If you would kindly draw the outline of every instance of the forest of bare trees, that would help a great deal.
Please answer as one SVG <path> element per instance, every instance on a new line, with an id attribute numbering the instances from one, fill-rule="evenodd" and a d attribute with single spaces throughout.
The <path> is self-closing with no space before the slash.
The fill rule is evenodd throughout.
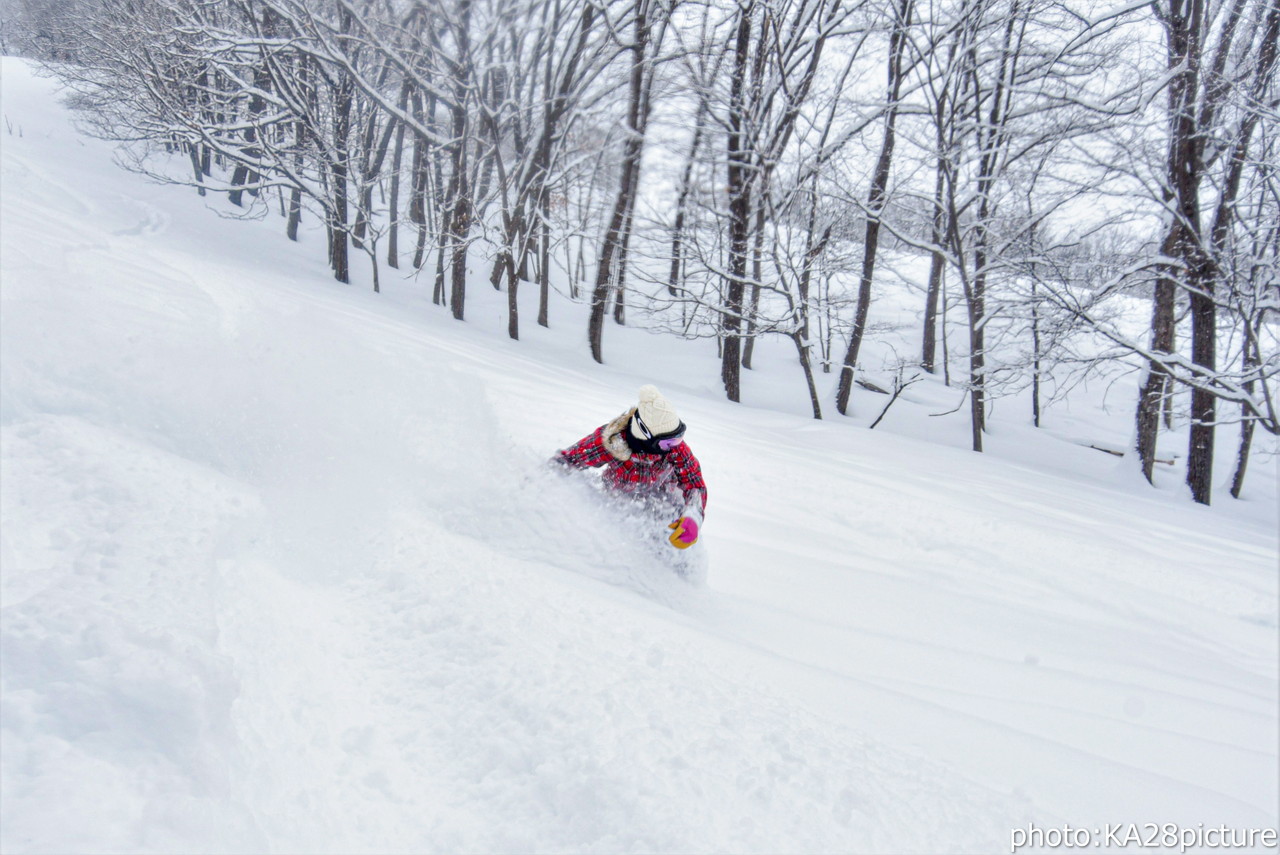
<path id="1" fill-rule="evenodd" d="M 781 336 L 800 364 L 815 419 L 827 403 L 816 374 L 834 374 L 836 411 L 849 413 L 866 341 L 877 336 L 876 302 L 885 289 L 917 295 L 919 347 L 897 369 L 940 374 L 965 399 L 974 450 L 981 452 L 993 401 L 1029 389 L 1035 424 L 1058 391 L 1091 372 L 1135 373 L 1132 463 L 1151 481 L 1161 432 L 1188 425 L 1187 482 L 1196 502 L 1211 501 L 1216 429 L 1231 424 L 1240 434 L 1230 493 L 1240 496 L 1255 430 L 1280 434 L 1275 382 L 1280 369 L 1280 95 L 1276 85 L 1280 0 L 409 0 L 5 0 L 0 29 L 3 50 L 36 58 L 65 82 L 91 131 L 121 142 L 133 168 L 225 197 L 248 215 L 278 216 L 291 239 L 305 219 L 322 226 L 333 277 L 348 283 L 355 264 L 366 265 L 375 289 L 388 268 L 416 277 L 456 319 L 465 319 L 469 267 L 484 266 L 487 285 L 507 294 L 509 336 L 520 338 L 519 288 L 539 289 L 537 324 L 552 325 L 552 292 L 590 304 L 586 345 L 597 362 L 607 359 L 610 324 L 641 323 L 680 337 L 715 339 L 726 397 L 739 401 L 758 339 Z"/>

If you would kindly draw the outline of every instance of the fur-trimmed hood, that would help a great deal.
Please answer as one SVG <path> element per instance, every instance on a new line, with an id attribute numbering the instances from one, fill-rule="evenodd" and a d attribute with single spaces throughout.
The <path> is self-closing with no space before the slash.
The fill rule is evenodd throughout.
<path id="1" fill-rule="evenodd" d="M 602 442 L 605 449 L 618 461 L 624 462 L 630 459 L 633 453 L 624 434 L 638 408 L 631 408 L 607 424 L 603 430 Z"/>

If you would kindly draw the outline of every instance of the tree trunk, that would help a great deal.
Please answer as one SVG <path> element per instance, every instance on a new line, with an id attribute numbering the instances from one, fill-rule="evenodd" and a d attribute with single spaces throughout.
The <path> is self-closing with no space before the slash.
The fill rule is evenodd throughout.
<path id="1" fill-rule="evenodd" d="M 820 401 L 814 378 L 809 354 L 810 346 L 807 340 L 797 330 L 791 337 L 797 348 L 799 359 L 809 392 L 811 406 L 813 411 L 813 417 L 818 420 L 822 420 Z"/>
<path id="2" fill-rule="evenodd" d="M 230 182 L 231 188 L 228 192 L 228 199 L 230 203 L 238 207 L 242 207 L 243 203 L 242 199 L 243 191 L 242 186 L 246 183 L 249 173 L 248 167 L 243 164 L 237 164 L 233 172 Z"/>
<path id="3" fill-rule="evenodd" d="M 1216 398 L 1213 393 L 1196 387 L 1191 390 L 1191 420 L 1186 480 L 1197 503 L 1209 504 L 1211 500 L 1216 412 Z M 1193 288 L 1190 297 L 1190 312 L 1192 324 L 1192 361 L 1212 373 L 1216 370 L 1216 336 L 1217 308 L 1214 299 L 1214 276 L 1208 269 L 1210 262 L 1204 259 L 1192 273 Z"/>
<path id="4" fill-rule="evenodd" d="M 466 294 L 466 271 L 468 248 L 468 235 L 470 227 L 470 204 L 466 172 L 465 141 L 460 141 L 457 147 L 460 153 L 455 157 L 455 167 L 458 171 L 454 203 L 451 209 L 449 234 L 450 248 L 450 305 L 454 319 L 463 320 Z"/>
<path id="5" fill-rule="evenodd" d="M 398 237 L 400 213 L 399 208 L 399 195 L 403 162 L 403 154 L 405 131 L 404 122 L 397 122 L 390 179 L 387 265 L 394 269 L 398 269 Z"/>
<path id="6" fill-rule="evenodd" d="M 937 166 L 935 184 L 934 207 L 931 229 L 931 243 L 935 248 L 931 253 L 931 263 L 927 285 L 922 338 L 922 368 L 929 373 L 935 373 L 935 360 L 937 341 L 937 313 L 942 280 L 945 269 L 945 256 L 940 248 L 944 243 L 947 230 L 945 220 L 946 214 L 943 202 L 944 168 L 940 158 Z"/>
<path id="7" fill-rule="evenodd" d="M 969 324 L 971 424 L 972 449 L 977 452 L 983 452 L 983 433 L 985 429 L 985 303 L 986 253 L 981 244 L 974 254 L 976 271 L 967 296 Z"/>
<path id="8" fill-rule="evenodd" d="M 756 338 L 756 321 L 759 309 L 760 289 L 763 273 L 763 243 L 765 224 L 765 211 L 762 203 L 758 203 L 753 240 L 752 259 L 752 278 L 748 300 L 746 341 L 743 348 L 742 367 L 750 371 Z M 760 196 L 764 196 L 769 191 L 762 187 Z"/>
<path id="9" fill-rule="evenodd" d="M 1021 35 L 1018 28 L 1027 9 L 1015 0 L 1005 25 L 997 75 L 989 94 L 990 110 L 984 120 L 981 114 L 982 99 L 975 48 L 970 48 L 974 64 L 970 68 L 979 121 L 976 137 L 980 154 L 977 176 L 977 209 L 974 222 L 973 275 L 969 277 L 962 275 L 968 312 L 970 373 L 969 377 L 972 447 L 975 452 L 982 452 L 985 427 L 986 378 L 985 369 L 985 338 L 987 285 L 991 247 L 990 228 L 996 213 L 993 195 L 1002 167 L 1003 148 L 1007 144 L 1006 127 L 1010 116 L 1013 85 L 1021 52 Z M 950 220 L 958 218 L 952 204 Z M 957 252 L 961 244 L 957 238 Z"/>
<path id="10" fill-rule="evenodd" d="M 821 257 L 830 238 L 832 228 L 829 224 L 820 236 L 815 236 L 816 222 L 816 197 L 811 210 L 806 232 L 806 246 L 802 268 L 797 287 L 798 303 L 798 332 L 806 341 L 810 340 L 810 322 L 809 305 L 813 270 L 819 257 Z"/>
<path id="11" fill-rule="evenodd" d="M 1254 110 L 1239 126 L 1226 163 L 1226 176 L 1210 230 L 1209 240 L 1212 255 L 1206 259 L 1200 251 L 1195 254 L 1196 265 L 1192 270 L 1190 305 L 1192 324 L 1192 361 L 1210 373 L 1216 372 L 1217 352 L 1216 342 L 1217 308 L 1215 297 L 1221 272 L 1218 260 L 1225 252 L 1253 130 L 1260 116 Z M 1192 421 L 1188 457 L 1187 481 L 1195 501 L 1206 504 L 1211 500 L 1216 411 L 1216 398 L 1211 392 L 1196 387 L 1192 391 Z M 1261 102 L 1272 76 L 1280 40 L 1280 4 L 1271 2 L 1264 26 L 1251 94 L 1253 102 Z M 1247 459 L 1253 424 L 1246 418 L 1242 432 L 1240 453 Z M 1239 459 L 1231 493 L 1236 498 L 1243 479 L 1245 459 Z M 1224 39 L 1218 53 L 1224 53 L 1229 41 Z M 1246 363 L 1249 344 L 1245 339 Z M 1227 26 L 1235 26 L 1232 18 Z"/>
<path id="12" fill-rule="evenodd" d="M 668 280 L 668 292 L 670 296 L 677 296 L 683 267 L 683 238 L 688 198 L 692 189 L 692 178 L 698 150 L 703 136 L 706 117 L 706 100 L 700 97 L 698 110 L 695 120 L 694 134 L 682 176 L 672 231 L 671 265 Z"/>
<path id="13" fill-rule="evenodd" d="M 643 102 L 645 75 L 645 58 L 649 41 L 648 0 L 637 0 L 627 128 L 619 190 L 597 262 L 596 277 L 592 293 L 588 332 L 589 343 L 593 359 L 603 364 L 602 333 L 615 266 L 615 258 L 621 245 L 621 237 L 626 224 L 627 213 L 637 192 L 640 161 L 643 151 Z"/>
<path id="14" fill-rule="evenodd" d="M 297 241 L 301 215 L 302 201 L 302 194 L 300 189 L 295 187 L 291 190 L 286 230 L 287 238 L 292 241 Z"/>
<path id="15" fill-rule="evenodd" d="M 291 189 L 286 232 L 288 239 L 292 241 L 297 241 L 301 215 L 302 203 L 302 192 L 300 187 L 295 186 Z M 301 171 L 301 150 L 305 132 L 303 122 L 293 122 L 294 165 L 295 170 Z"/>
<path id="16" fill-rule="evenodd" d="M 193 171 L 198 193 L 201 196 L 206 196 L 206 190 L 203 184 L 204 173 L 203 173 L 197 146 L 191 145 L 188 149 L 189 156 Z"/>
<path id="17" fill-rule="evenodd" d="M 421 270 L 424 263 L 427 224 L 426 197 L 429 180 L 427 157 L 427 143 L 421 134 L 415 132 L 412 139 L 413 149 L 410 161 L 409 182 L 409 199 L 407 207 L 408 220 L 415 226 L 415 243 L 412 264 L 414 270 Z M 420 121 L 424 115 L 421 98 L 417 92 L 412 92 L 411 103 L 414 114 Z"/>
<path id="18" fill-rule="evenodd" d="M 470 27 L 471 0 L 458 0 L 459 23 L 456 32 L 458 54 L 454 70 L 455 83 L 454 94 L 455 102 L 452 106 L 453 122 L 451 138 L 453 142 L 451 186 L 453 190 L 449 218 L 449 235 L 451 254 L 451 281 L 450 308 L 455 319 L 464 320 L 468 243 L 472 209 L 468 181 L 467 138 L 468 122 L 468 94 L 471 78 Z"/>
<path id="19" fill-rule="evenodd" d="M 551 248 L 551 243 L 547 195 L 545 189 L 539 203 L 539 217 L 540 249 L 538 269 L 539 299 L 539 307 L 537 320 L 538 326 L 549 327 L 549 303 Z"/>
<path id="20" fill-rule="evenodd" d="M 1031 325 L 1033 352 L 1032 375 L 1032 403 L 1033 425 L 1038 428 L 1041 426 L 1041 359 L 1042 351 L 1037 289 L 1034 279 L 1032 285 Z"/>
<path id="21" fill-rule="evenodd" d="M 734 49 L 734 66 L 731 85 L 727 141 L 727 178 L 729 201 L 729 257 L 728 274 L 721 318 L 722 349 L 721 354 L 721 377 L 728 399 L 735 402 L 740 401 L 741 324 L 749 250 L 750 217 L 752 212 L 750 179 L 751 153 L 744 140 L 745 120 L 744 88 L 750 55 L 752 18 L 755 11 L 754 0 L 750 0 L 740 9 Z"/>
<path id="22" fill-rule="evenodd" d="M 1167 179 L 1166 206 L 1171 209 L 1171 219 L 1161 248 L 1163 256 L 1177 259 L 1181 264 L 1164 268 L 1155 286 L 1151 349 L 1157 353 L 1172 353 L 1174 344 L 1174 302 L 1178 276 L 1187 277 L 1186 284 L 1202 275 L 1204 262 L 1199 258 L 1200 229 L 1199 188 L 1202 176 L 1197 116 L 1200 84 L 1202 0 L 1172 0 L 1164 20 L 1167 42 L 1168 67 L 1174 72 L 1169 84 L 1168 109 L 1170 132 L 1166 168 Z M 1145 478 L 1152 481 L 1161 406 L 1170 391 L 1168 378 L 1157 362 L 1149 365 L 1137 408 L 1137 456 Z M 1211 404 L 1207 411 L 1201 398 L 1193 401 L 1191 446 L 1203 455 L 1207 429 L 1211 449 L 1212 426 L 1197 423 L 1202 415 L 1213 412 Z M 1204 457 L 1199 457 L 1194 466 L 1188 461 L 1188 482 L 1211 473 L 1211 459 L 1206 470 Z M 1204 323 L 1204 307 L 1197 309 L 1193 297 L 1193 324 Z M 1193 333 L 1193 351 L 1206 345 L 1204 333 Z"/>
<path id="23" fill-rule="evenodd" d="M 518 286 L 520 279 L 514 263 L 508 263 L 507 269 L 508 307 L 508 335 L 513 340 L 519 340 L 519 334 Z"/>
<path id="24" fill-rule="evenodd" d="M 633 225 L 633 215 L 637 193 L 632 192 L 629 197 L 617 254 L 616 270 L 614 274 L 613 305 L 613 317 L 616 324 L 625 326 L 626 320 L 626 274 L 630 241 Z"/>
<path id="25" fill-rule="evenodd" d="M 349 148 L 350 123 L 353 95 L 353 83 L 345 75 L 339 78 L 335 95 L 333 126 L 334 137 L 333 159 L 330 167 L 331 179 L 332 207 L 330 213 L 330 257 L 335 279 L 346 284 L 350 281 L 347 220 L 348 208 Z"/>
<path id="26" fill-rule="evenodd" d="M 1136 417 L 1136 454 L 1139 460 L 1142 473 L 1148 482 L 1153 482 L 1155 461 L 1162 408 L 1170 391 L 1167 375 L 1157 363 L 1151 361 L 1146 368 L 1146 376 L 1140 390 Z M 1174 347 L 1175 325 L 1175 286 L 1171 280 L 1161 276 L 1154 284 L 1151 330 L 1151 349 L 1158 353 L 1171 353 Z"/>
<path id="27" fill-rule="evenodd" d="M 1233 498 L 1240 499 L 1249 457 L 1255 424 L 1246 405 L 1241 404 L 1242 417 L 1235 472 L 1233 476 L 1230 492 Z M 1258 363 L 1255 352 L 1251 349 L 1247 338 L 1244 345 L 1243 366 L 1246 373 Z M 1256 385 L 1251 378 L 1243 386 L 1251 396 Z"/>
<path id="28" fill-rule="evenodd" d="M 854 323 L 838 384 L 837 409 L 841 415 L 846 415 L 860 347 L 864 336 L 871 298 L 881 219 L 896 139 L 896 120 L 898 115 L 901 84 L 903 76 L 902 63 L 907 28 L 910 24 L 913 0 L 902 0 L 901 8 L 897 10 L 890 41 L 885 129 L 881 148 L 868 194 L 863 258 Z"/>

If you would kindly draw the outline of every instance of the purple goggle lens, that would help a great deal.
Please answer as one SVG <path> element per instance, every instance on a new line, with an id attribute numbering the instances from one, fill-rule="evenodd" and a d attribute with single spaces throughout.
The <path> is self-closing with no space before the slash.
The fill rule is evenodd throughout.
<path id="1" fill-rule="evenodd" d="M 679 446 L 684 441 L 682 436 L 660 439 L 657 442 L 659 448 L 664 452 L 669 452 Z"/>

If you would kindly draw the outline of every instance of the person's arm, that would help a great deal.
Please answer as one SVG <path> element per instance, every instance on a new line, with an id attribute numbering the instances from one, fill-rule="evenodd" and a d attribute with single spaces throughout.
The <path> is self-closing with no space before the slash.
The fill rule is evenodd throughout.
<path id="1" fill-rule="evenodd" d="M 697 510 L 700 518 L 705 512 L 707 501 L 707 488 L 699 462 L 686 443 L 673 450 L 675 471 L 678 483 L 682 491 L 688 508 Z"/>
<path id="2" fill-rule="evenodd" d="M 668 540 L 678 549 L 688 548 L 696 543 L 699 537 L 707 500 L 707 491 L 699 462 L 685 443 L 671 453 L 676 455 L 674 462 L 676 476 L 683 493 L 686 504 L 681 516 L 668 526 L 673 531 Z"/>
<path id="3" fill-rule="evenodd" d="M 561 449 L 552 457 L 552 461 L 573 468 L 586 468 L 599 467 L 608 463 L 613 457 L 604 446 L 603 439 L 604 426 L 600 426 L 591 434 L 565 449 Z"/>

